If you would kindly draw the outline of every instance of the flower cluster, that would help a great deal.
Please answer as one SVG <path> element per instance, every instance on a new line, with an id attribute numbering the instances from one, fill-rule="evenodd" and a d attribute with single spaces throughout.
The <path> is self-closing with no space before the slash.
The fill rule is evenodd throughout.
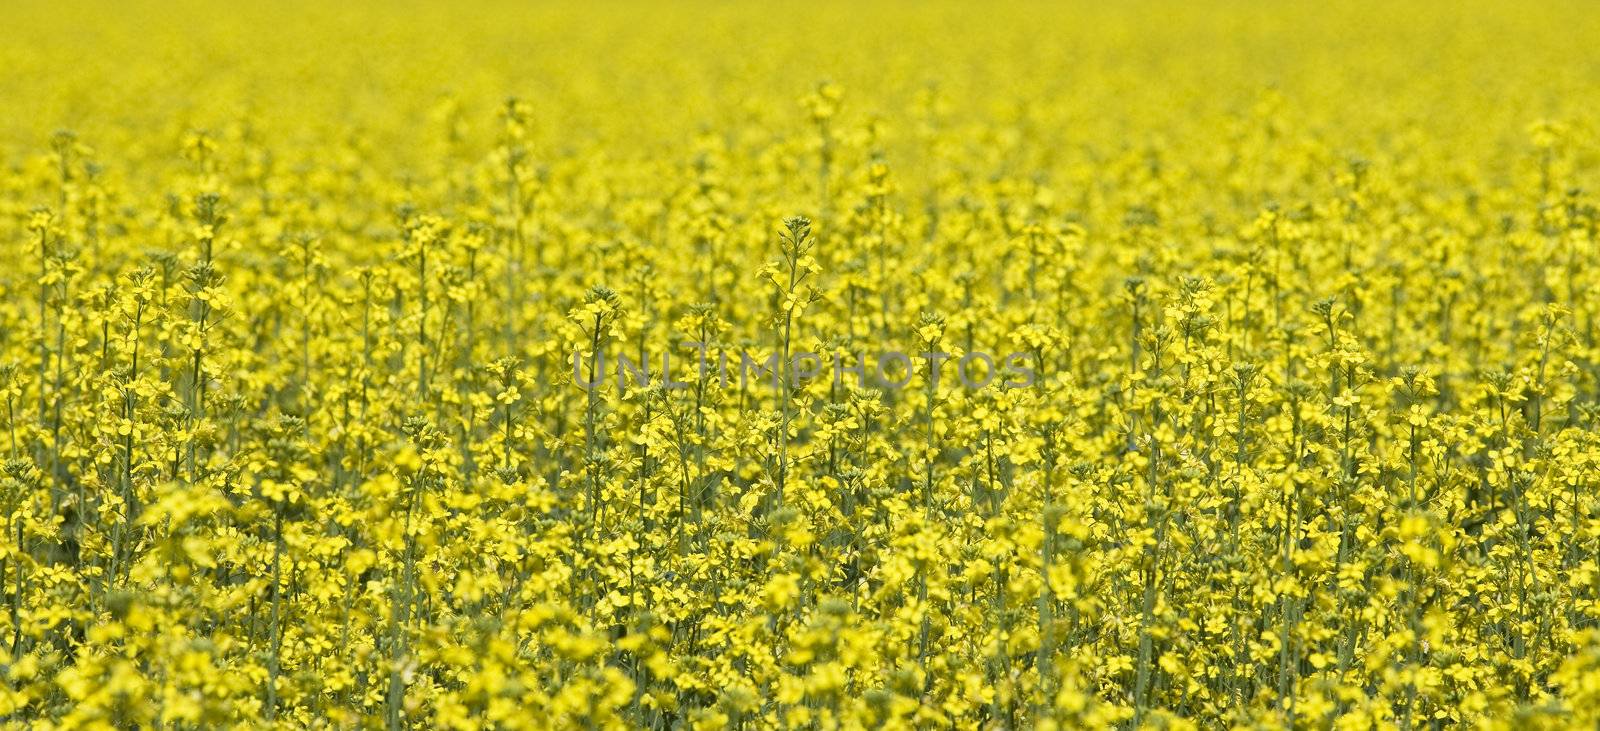
<path id="1" fill-rule="evenodd" d="M 349 4 L 23 3 L 6 10 L 0 124 L 0 728 L 1350 728 L 1595 728 L 1600 708 L 1600 164 L 1593 10 L 1577 4 L 1355 4 L 1051 5 L 742 5 Z M 677 368 L 671 387 L 600 370 L 696 351 L 771 356 L 763 388 L 723 388 L 716 369 Z"/>

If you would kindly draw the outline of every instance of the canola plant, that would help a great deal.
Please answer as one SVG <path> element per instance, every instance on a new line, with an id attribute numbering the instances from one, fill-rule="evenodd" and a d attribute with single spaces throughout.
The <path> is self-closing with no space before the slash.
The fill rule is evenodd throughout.
<path id="1" fill-rule="evenodd" d="M 0 10 L 0 529 L 0 728 L 482 728 L 1594 728 L 1600 721 L 1600 407 L 1597 14 L 1581 2 L 1121 3 L 658 4 L 62 2 L 19 1 Z"/>

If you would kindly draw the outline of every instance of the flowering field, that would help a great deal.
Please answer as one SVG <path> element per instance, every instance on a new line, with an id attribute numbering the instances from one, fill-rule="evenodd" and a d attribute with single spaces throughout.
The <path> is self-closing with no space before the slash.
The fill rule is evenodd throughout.
<path id="1" fill-rule="evenodd" d="M 1420 728 L 1595 728 L 1600 718 L 1600 250 L 1600 13 L 1572 3 L 1120 4 L 577 4 L 66 2 L 21 1 L 0 10 L 0 704 L 2 728 Z"/>

